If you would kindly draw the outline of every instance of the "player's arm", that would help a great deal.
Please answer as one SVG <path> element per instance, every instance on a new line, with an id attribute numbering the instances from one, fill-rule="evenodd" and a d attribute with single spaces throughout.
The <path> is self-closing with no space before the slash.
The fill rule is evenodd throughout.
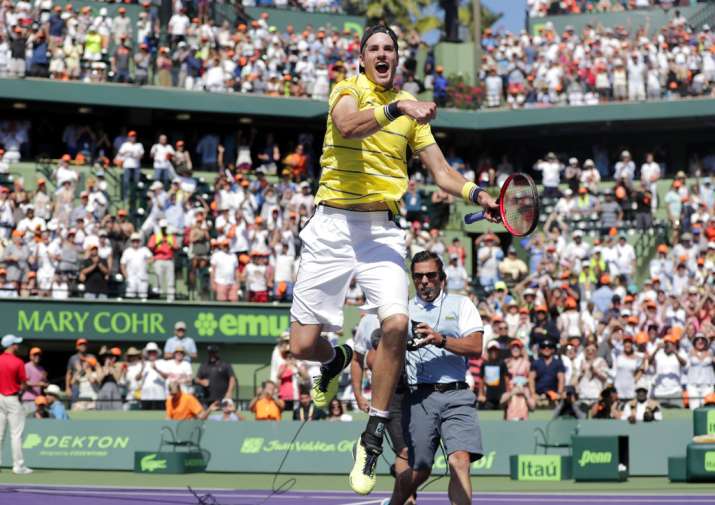
<path id="1" fill-rule="evenodd" d="M 362 411 L 367 411 L 369 408 L 369 404 L 365 398 L 362 391 L 362 384 L 364 369 L 364 363 L 365 355 L 356 351 L 353 354 L 353 358 L 350 367 L 351 377 L 351 381 L 354 394 L 358 407 Z"/>
<path id="2" fill-rule="evenodd" d="M 499 212 L 498 205 L 493 197 L 485 191 L 478 191 L 474 196 L 465 190 L 477 186 L 468 181 L 448 164 L 441 150 L 436 143 L 426 147 L 419 152 L 420 159 L 423 164 L 430 172 L 437 185 L 443 190 L 452 195 L 463 198 L 468 199 L 473 203 L 477 203 L 485 209 L 485 217 L 490 221 L 495 222 L 499 222 Z"/>
<path id="3" fill-rule="evenodd" d="M 422 102 L 414 100 L 399 100 L 388 105 L 359 110 L 357 98 L 351 94 L 346 94 L 340 97 L 332 109 L 331 116 L 334 124 L 343 138 L 348 139 L 361 139 L 371 136 L 393 120 L 402 115 L 406 115 L 421 124 L 426 124 L 436 116 L 436 105 L 432 102 Z"/>

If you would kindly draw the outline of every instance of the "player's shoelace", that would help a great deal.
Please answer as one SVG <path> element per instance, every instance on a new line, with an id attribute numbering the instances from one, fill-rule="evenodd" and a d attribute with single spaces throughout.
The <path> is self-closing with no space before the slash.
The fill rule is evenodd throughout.
<path id="1" fill-rule="evenodd" d="M 323 393 L 327 392 L 328 385 L 331 379 L 326 373 L 321 370 L 321 375 L 313 379 L 314 385 Z"/>
<path id="2" fill-rule="evenodd" d="M 371 476 L 374 474 L 375 470 L 380 454 L 379 452 L 374 452 L 366 448 L 366 456 L 365 463 L 363 469 L 363 474 L 366 475 Z"/>

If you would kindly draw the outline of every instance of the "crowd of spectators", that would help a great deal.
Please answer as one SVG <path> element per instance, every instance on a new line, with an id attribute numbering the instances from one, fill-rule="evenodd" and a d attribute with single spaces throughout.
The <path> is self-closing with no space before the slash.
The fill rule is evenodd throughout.
<path id="1" fill-rule="evenodd" d="M 0 76 L 21 77 L 26 75 L 56 79 L 143 84 L 216 92 L 229 92 L 298 97 L 326 100 L 333 84 L 359 71 L 359 34 L 321 26 L 297 30 L 290 24 L 282 31 L 270 23 L 270 13 L 264 12 L 256 19 L 239 20 L 235 25 L 207 16 L 193 17 L 179 1 L 164 28 L 149 6 L 140 12 L 135 23 L 127 16 L 125 7 L 102 7 L 95 13 L 89 5 L 77 11 L 70 5 L 33 9 L 23 3 L 3 2 L 0 11 Z M 669 23 L 649 36 L 649 27 L 613 28 L 587 25 L 579 32 L 568 26 L 559 34 L 548 21 L 534 36 L 523 30 L 518 34 L 486 29 L 481 42 L 484 51 L 477 94 L 469 99 L 487 108 L 508 107 L 514 108 L 565 105 L 590 105 L 612 101 L 667 100 L 686 97 L 712 95 L 715 76 L 714 37 L 708 24 L 694 29 L 677 10 Z M 424 80 L 417 79 L 416 54 L 422 40 L 416 32 L 397 28 L 401 61 L 395 85 L 412 92 L 432 91 L 437 104 L 460 106 L 455 96 L 463 91 L 453 87 L 441 66 L 435 66 L 431 52 L 423 68 Z"/>
<path id="2" fill-rule="evenodd" d="M 139 13 L 135 23 L 128 17 L 125 7 L 102 7 L 95 12 L 89 5 L 75 11 L 72 5 L 33 9 L 23 2 L 3 2 L 0 8 L 0 49 L 0 77 L 47 77 L 60 80 L 79 80 L 92 83 L 117 82 L 219 92 L 232 92 L 327 99 L 332 84 L 358 71 L 359 36 L 357 32 L 310 25 L 299 31 L 289 24 L 282 32 L 270 23 L 270 13 L 264 12 L 256 19 L 245 19 L 232 26 L 227 20 L 219 22 L 208 16 L 191 17 L 181 2 L 174 2 L 175 11 L 163 28 L 148 6 Z M 400 33 L 401 60 L 412 66 L 419 39 L 416 33 Z M 312 4 L 333 3 L 305 1 Z"/>
<path id="3" fill-rule="evenodd" d="M 556 15 L 581 14 L 612 12 L 621 12 L 629 10 L 644 9 L 655 7 L 660 7 L 666 9 L 680 5 L 689 5 L 689 1 L 681 2 L 678 0 L 527 0 L 527 10 L 529 17 L 535 18 Z"/>
<path id="4" fill-rule="evenodd" d="M 589 105 L 614 101 L 667 100 L 688 97 L 712 95 L 715 76 L 714 38 L 710 26 L 706 24 L 697 29 L 690 26 L 684 17 L 676 13 L 675 17 L 665 26 L 648 35 L 648 27 L 624 27 L 606 28 L 599 25 L 587 25 L 579 32 L 568 25 L 562 33 L 557 33 L 552 24 L 547 22 L 536 34 L 485 31 L 482 41 L 484 52 L 480 77 L 484 88 L 483 105 L 490 108 L 503 106 L 515 108 L 563 105 Z"/>

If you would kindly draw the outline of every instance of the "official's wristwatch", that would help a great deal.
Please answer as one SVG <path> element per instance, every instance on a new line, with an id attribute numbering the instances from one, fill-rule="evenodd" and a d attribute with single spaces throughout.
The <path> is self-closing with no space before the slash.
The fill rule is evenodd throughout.
<path id="1" fill-rule="evenodd" d="M 441 338 L 441 342 L 439 343 L 434 344 L 435 346 L 439 348 L 443 348 L 446 346 L 447 338 L 446 336 L 440 334 Z"/>

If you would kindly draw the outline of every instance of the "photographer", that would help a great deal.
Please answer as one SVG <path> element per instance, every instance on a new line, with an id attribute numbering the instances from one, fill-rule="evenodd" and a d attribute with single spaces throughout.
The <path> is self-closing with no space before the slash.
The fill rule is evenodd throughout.
<path id="1" fill-rule="evenodd" d="M 244 417 L 236 411 L 235 405 L 232 399 L 228 398 L 224 398 L 220 403 L 220 409 L 219 408 L 219 403 L 217 402 L 212 403 L 209 407 L 209 412 L 216 412 L 218 413 L 212 413 L 208 418 L 208 420 L 215 421 L 243 421 Z M 221 410 L 220 414 L 216 411 Z"/>
<path id="2" fill-rule="evenodd" d="M 647 422 L 662 421 L 662 413 L 658 402 L 648 398 L 648 384 L 646 380 L 641 379 L 636 386 L 636 398 L 626 403 L 621 416 L 621 420 L 626 420 L 633 425 L 638 421 Z"/>
<path id="3" fill-rule="evenodd" d="M 256 395 L 251 401 L 248 409 L 255 413 L 255 421 L 280 421 L 282 411 L 286 405 L 282 400 L 278 398 L 276 384 L 269 380 L 263 382 Z"/>

